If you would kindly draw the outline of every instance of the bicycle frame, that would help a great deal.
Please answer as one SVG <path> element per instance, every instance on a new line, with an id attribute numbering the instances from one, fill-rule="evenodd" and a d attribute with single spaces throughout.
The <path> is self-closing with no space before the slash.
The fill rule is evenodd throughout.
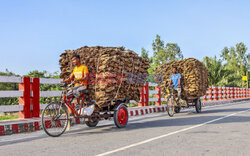
<path id="1" fill-rule="evenodd" d="M 174 99 L 174 89 L 172 88 L 167 89 L 169 90 L 168 97 Z"/>
<path id="2" fill-rule="evenodd" d="M 67 106 L 71 114 L 75 114 L 73 115 L 77 117 L 81 116 L 82 111 L 81 113 L 81 111 L 83 107 L 82 106 L 81 104 L 79 110 L 80 110 L 79 113 L 76 111 L 74 107 L 75 107 L 74 105 L 76 104 L 70 102 L 75 98 L 77 99 L 78 104 L 80 101 L 80 99 L 83 103 L 84 99 L 84 94 L 81 94 L 80 97 L 77 98 L 78 97 L 67 98 L 66 94 L 63 93 L 62 97 L 63 97 L 62 101 L 64 105 L 65 104 Z"/>

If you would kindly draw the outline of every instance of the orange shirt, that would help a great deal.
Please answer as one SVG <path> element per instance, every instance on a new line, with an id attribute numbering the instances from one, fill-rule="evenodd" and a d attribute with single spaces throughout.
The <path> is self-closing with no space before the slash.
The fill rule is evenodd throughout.
<path id="1" fill-rule="evenodd" d="M 76 66 L 73 71 L 72 74 L 73 76 L 74 74 L 74 78 L 77 79 L 82 79 L 85 75 L 85 74 L 89 73 L 88 69 L 85 65 L 81 65 L 78 67 Z M 85 85 L 87 88 L 87 80 L 83 80 L 85 81 L 82 81 L 78 83 L 75 84 L 75 86 L 77 86 L 81 84 Z"/>

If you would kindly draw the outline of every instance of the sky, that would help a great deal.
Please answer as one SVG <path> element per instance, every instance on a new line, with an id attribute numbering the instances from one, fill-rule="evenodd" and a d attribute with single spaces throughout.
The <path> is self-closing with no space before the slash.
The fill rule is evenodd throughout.
<path id="1" fill-rule="evenodd" d="M 60 71 L 59 64 L 60 54 L 67 49 L 76 49 L 86 45 L 89 46 L 123 46 L 140 54 L 142 46 L 148 50 L 151 57 L 152 55 L 152 42 L 155 38 L 156 34 L 159 34 L 165 43 L 178 43 L 185 58 L 193 57 L 202 60 L 203 57 L 208 56 L 212 57 L 219 54 L 225 46 L 231 47 L 236 45 L 236 43 L 242 42 L 248 47 L 250 47 L 250 0 L 136 0 L 66 0 L 0 0 L 0 71 L 8 70 L 17 74 L 22 75 L 26 74 L 30 71 L 35 70 L 53 72 Z"/>

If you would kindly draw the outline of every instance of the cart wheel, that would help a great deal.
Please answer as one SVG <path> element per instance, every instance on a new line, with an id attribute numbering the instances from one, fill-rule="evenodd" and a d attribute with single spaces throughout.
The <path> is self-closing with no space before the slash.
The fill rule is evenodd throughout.
<path id="1" fill-rule="evenodd" d="M 99 118 L 95 117 L 98 115 L 99 115 L 99 113 L 95 113 L 95 111 L 92 115 L 92 120 L 85 121 L 85 124 L 89 127 L 96 127 L 99 122 Z"/>
<path id="2" fill-rule="evenodd" d="M 116 109 L 114 113 L 114 120 L 115 124 L 117 127 L 118 128 L 122 128 L 126 127 L 128 120 L 128 116 L 129 118 L 128 113 L 127 106 L 123 103 L 119 105 Z"/>
<path id="3" fill-rule="evenodd" d="M 167 101 L 167 111 L 169 116 L 172 117 L 173 117 L 173 116 L 175 112 L 174 100 L 172 98 L 168 98 Z"/>
<path id="4" fill-rule="evenodd" d="M 179 107 L 175 107 L 175 113 L 180 113 L 181 108 Z"/>
<path id="5" fill-rule="evenodd" d="M 200 99 L 196 99 L 195 102 L 195 108 L 197 113 L 200 113 L 201 111 L 202 105 L 201 104 L 201 100 Z"/>
<path id="6" fill-rule="evenodd" d="M 85 124 L 89 127 L 96 127 L 96 125 L 97 125 L 99 121 L 86 121 Z"/>

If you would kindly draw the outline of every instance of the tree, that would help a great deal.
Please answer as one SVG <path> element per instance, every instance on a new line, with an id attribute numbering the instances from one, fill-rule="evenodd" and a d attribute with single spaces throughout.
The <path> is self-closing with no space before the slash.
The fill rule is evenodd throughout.
<path id="1" fill-rule="evenodd" d="M 228 76 L 232 74 L 232 71 L 225 69 L 225 65 L 222 64 L 222 60 L 219 59 L 218 60 L 216 56 L 214 57 L 204 57 L 203 59 L 203 63 L 208 70 L 208 73 L 209 85 L 214 86 L 227 86 L 228 84 Z"/>
<path id="2" fill-rule="evenodd" d="M 46 78 L 59 78 L 59 76 L 58 72 L 50 73 L 49 72 L 44 70 L 44 71 L 41 72 L 37 70 L 32 70 L 34 71 L 31 71 L 26 75 L 23 76 L 33 77 Z"/>
<path id="3" fill-rule="evenodd" d="M 149 59 L 148 55 L 148 51 L 144 48 L 142 48 L 141 51 L 141 56 L 142 58 L 146 58 Z"/>
<path id="4" fill-rule="evenodd" d="M 156 35 L 156 39 L 153 41 L 152 46 L 154 54 L 153 57 L 153 64 L 156 66 L 158 66 L 166 62 L 174 61 L 183 59 L 183 56 L 179 46 L 175 43 L 167 43 L 164 47 L 164 41 L 162 41 L 159 35 Z"/>
<path id="5" fill-rule="evenodd" d="M 150 67 L 148 70 L 150 76 L 149 81 L 151 82 L 154 78 L 153 79 L 154 73 L 154 69 L 160 65 L 166 62 L 179 60 L 184 58 L 183 57 L 183 56 L 179 46 L 175 43 L 167 43 L 165 44 L 163 40 L 162 41 L 160 37 L 157 33 L 155 40 L 154 38 L 152 45 L 153 53 L 153 57 L 149 57 L 148 55 L 148 51 L 144 48 L 142 48 L 141 52 L 141 56 L 144 58 L 148 58 L 150 63 Z"/>
<path id="6" fill-rule="evenodd" d="M 225 63 L 225 68 L 228 70 L 234 71 L 234 74 L 231 74 L 228 78 L 228 84 L 231 86 L 241 86 L 242 81 L 241 80 L 242 76 L 248 76 L 249 72 L 249 60 L 249 54 L 245 53 L 247 52 L 247 48 L 244 44 L 244 43 L 241 42 L 235 45 L 237 46 L 234 47 L 229 47 L 231 48 L 226 47 L 222 50 L 221 55 L 222 58 Z"/>

